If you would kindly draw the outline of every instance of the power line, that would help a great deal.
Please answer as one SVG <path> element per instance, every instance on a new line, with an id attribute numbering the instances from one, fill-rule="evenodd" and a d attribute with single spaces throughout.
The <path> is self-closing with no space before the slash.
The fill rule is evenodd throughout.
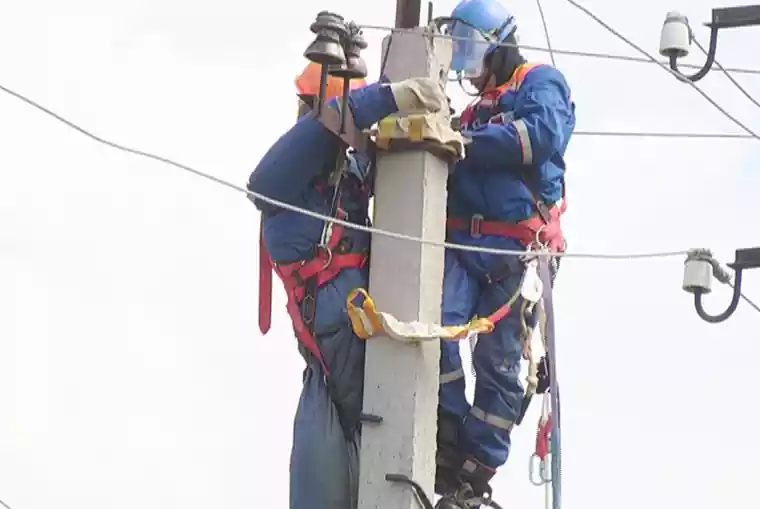
<path id="1" fill-rule="evenodd" d="M 156 161 L 188 172 L 217 184 L 245 194 L 275 206 L 330 223 L 339 224 L 347 228 L 387 237 L 450 249 L 516 256 L 527 254 L 525 251 L 496 249 L 434 241 L 356 224 L 314 212 L 259 194 L 220 178 L 167 158 L 144 151 L 128 147 L 101 137 L 67 119 L 27 97 L 0 84 L 0 90 L 14 97 L 59 121 L 68 127 L 99 143 L 121 151 Z M 534 252 L 535 255 L 542 256 L 595 259 L 624 260 L 664 258 L 689 255 L 690 250 L 657 252 L 613 254 L 609 253 L 548 253 Z M 742 292 L 741 297 L 760 313 L 760 307 Z M 5 504 L 0 500 L 0 504 L 9 509 Z"/>
<path id="2" fill-rule="evenodd" d="M 545 37 L 547 44 L 547 49 L 550 55 L 553 67 L 557 67 L 554 52 L 552 45 L 549 31 L 547 22 L 544 11 L 542 5 L 541 0 L 536 0 L 537 6 L 541 20 Z"/>
<path id="3" fill-rule="evenodd" d="M 667 71 L 679 78 L 679 74 L 663 63 L 659 62 L 650 54 L 628 39 L 589 10 L 579 4 L 574 0 L 566 0 L 572 5 L 580 10 L 590 17 L 603 27 L 635 49 L 646 56 L 653 62 L 657 63 Z M 753 138 L 760 139 L 760 137 L 727 112 L 713 100 L 694 83 L 689 80 L 687 80 L 699 93 L 727 117 L 750 134 Z M 721 69 L 737 88 L 741 91 L 754 103 L 759 107 L 760 106 L 751 95 L 746 92 L 720 64 L 716 61 L 716 65 Z M 760 312 L 760 307 L 741 291 L 740 296 L 757 311 Z M 704 49 L 699 42 L 694 40 L 699 49 L 706 53 Z M 735 285 L 729 284 L 732 288 Z"/>
<path id="4" fill-rule="evenodd" d="M 681 138 L 704 139 L 734 139 L 757 140 L 754 136 L 746 134 L 718 133 L 684 133 L 675 132 L 671 133 L 665 132 L 637 132 L 615 131 L 598 131 L 580 130 L 573 133 L 575 135 L 580 135 L 604 137 L 642 137 L 665 138 Z"/>
<path id="5" fill-rule="evenodd" d="M 523 49 L 536 51 L 553 53 L 557 55 L 562 55 L 631 62 L 636 63 L 669 65 L 667 61 L 654 60 L 647 58 L 633 56 L 585 51 L 567 50 L 554 48 L 550 49 L 545 47 L 533 46 L 522 44 L 517 45 L 506 43 L 500 45 L 508 47 L 518 46 Z M 382 31 L 394 33 L 419 33 L 410 30 L 381 25 L 367 24 L 360 24 L 359 28 L 369 30 Z M 737 74 L 760 75 L 760 69 L 736 68 L 726 68 L 727 71 Z M 684 63 L 678 65 L 683 68 L 699 69 L 702 67 L 698 65 Z M 452 37 L 455 41 L 459 38 Z"/>
<path id="6" fill-rule="evenodd" d="M 646 57 L 652 62 L 657 64 L 662 68 L 680 80 L 684 80 L 678 72 L 673 70 L 666 64 L 659 61 L 653 56 L 605 22 L 591 11 L 574 0 L 565 0 L 570 4 L 580 10 L 585 14 L 611 33 Z M 685 82 L 692 87 L 726 117 L 754 138 L 760 140 L 760 136 L 753 131 L 732 115 L 693 82 L 689 80 Z"/>
<path id="7" fill-rule="evenodd" d="M 756 138 L 748 134 L 710 133 L 665 133 L 643 132 L 621 132 L 599 131 L 589 131 L 579 130 L 574 132 L 575 135 L 605 136 L 616 137 L 646 137 L 669 138 L 699 138 L 703 139 L 708 138 L 741 139 L 754 139 Z M 557 67 L 556 61 L 546 18 L 543 8 L 541 0 L 536 0 L 537 5 L 542 24 L 547 46 L 553 66 Z M 733 78 L 716 60 L 716 65 L 725 72 L 728 78 L 751 100 L 760 108 L 760 103 L 756 102 Z M 699 43 L 695 41 L 699 48 L 705 51 Z"/>
<path id="8" fill-rule="evenodd" d="M 251 191 L 241 186 L 162 156 L 125 146 L 101 137 L 65 118 L 27 97 L 0 84 L 0 90 L 16 98 L 50 116 L 69 127 L 97 142 L 118 150 L 166 164 L 188 172 L 272 205 L 323 221 L 343 226 L 347 228 L 406 241 L 450 249 L 466 251 L 518 256 L 525 255 L 528 251 L 498 249 L 429 240 L 352 223 L 304 209 Z M 594 259 L 623 260 L 663 258 L 689 255 L 689 250 L 615 254 L 611 253 L 552 253 L 530 252 L 539 256 Z"/>
<path id="9" fill-rule="evenodd" d="M 591 131 L 578 131 L 574 134 L 587 135 L 599 135 L 629 137 L 659 137 L 668 138 L 672 137 L 685 138 L 716 138 L 749 139 L 760 140 L 760 136 L 727 111 L 693 82 L 687 81 L 698 93 L 721 113 L 747 133 L 747 135 L 743 135 L 723 133 L 712 134 L 688 133 L 635 133 L 615 132 L 603 133 Z M 590 16 L 618 37 L 648 57 L 645 62 L 656 64 L 682 81 L 680 74 L 670 68 L 666 63 L 659 61 L 637 45 L 623 36 L 592 13 L 571 0 L 567 0 Z M 418 32 L 407 29 L 401 29 L 379 25 L 358 25 L 363 29 L 383 30 L 393 33 L 404 33 L 425 36 Z M 532 49 L 550 52 L 550 49 L 509 43 L 488 43 L 503 47 L 519 47 L 525 49 Z M 465 37 L 454 36 L 447 34 L 433 33 L 426 36 L 453 40 L 461 40 L 470 41 Z M 574 52 L 552 49 L 552 53 L 563 54 L 579 54 Z M 581 56 L 593 56 L 590 54 L 585 54 Z"/>
<path id="10" fill-rule="evenodd" d="M 758 312 L 760 312 L 760 305 L 759 305 L 754 302 L 742 292 L 741 294 L 741 298 L 745 300 L 745 302 L 746 302 Z"/>
<path id="11" fill-rule="evenodd" d="M 760 305 L 757 304 L 750 299 L 745 293 L 741 292 L 740 293 L 740 297 L 747 303 L 755 310 L 760 313 Z M 733 289 L 735 286 L 732 282 L 728 281 L 729 282 L 725 283 Z"/>
<path id="12" fill-rule="evenodd" d="M 682 76 L 677 72 L 670 69 L 669 65 L 664 62 L 658 60 L 633 42 L 621 34 L 590 11 L 573 0 L 566 0 L 572 5 L 579 9 L 616 36 L 647 57 L 647 62 L 656 64 L 680 80 L 683 80 Z M 760 140 L 760 136 L 731 114 L 694 83 L 687 80 L 686 82 L 695 89 L 698 93 L 721 113 L 730 120 L 755 139 Z M 401 29 L 376 25 L 360 25 L 360 28 L 382 30 L 393 32 L 410 33 L 422 36 L 425 35 L 408 29 Z M 496 46 L 509 47 L 519 47 L 525 49 L 530 49 L 548 52 L 549 48 L 542 48 L 519 44 L 507 43 L 488 43 Z M 454 36 L 449 34 L 434 33 L 429 35 L 430 37 L 441 38 L 452 40 L 470 40 L 465 37 Z M 574 54 L 578 56 L 579 52 L 570 52 L 562 50 L 551 49 L 552 53 L 563 54 Z M 592 56 L 587 54 L 581 56 Z"/>
<path id="13" fill-rule="evenodd" d="M 715 66 L 719 68 L 725 75 L 730 82 L 746 97 L 757 107 L 760 108 L 760 103 L 740 84 L 738 82 L 716 59 L 715 61 Z M 709 53 L 697 39 L 693 38 L 695 45 L 707 56 Z"/>

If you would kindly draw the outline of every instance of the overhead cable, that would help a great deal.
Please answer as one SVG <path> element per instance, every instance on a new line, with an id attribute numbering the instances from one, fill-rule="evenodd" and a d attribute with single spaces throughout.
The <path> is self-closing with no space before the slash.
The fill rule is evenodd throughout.
<path id="1" fill-rule="evenodd" d="M 552 47 L 551 39 L 548 27 L 548 25 L 542 5 L 541 0 L 536 0 L 537 6 L 542 24 L 545 37 L 547 45 L 547 49 L 550 55 L 551 61 L 553 66 L 557 67 L 554 51 Z"/>
<path id="2" fill-rule="evenodd" d="M 760 102 L 753 97 L 731 74 L 728 70 L 721 65 L 716 59 L 715 61 L 715 66 L 719 68 L 725 75 L 730 82 L 746 97 L 757 107 L 760 108 Z M 692 38 L 694 44 L 706 55 L 708 55 L 708 52 L 696 38 Z"/>
<path id="3" fill-rule="evenodd" d="M 74 130 L 97 142 L 115 149 L 172 166 L 275 206 L 334 224 L 339 224 L 347 228 L 387 237 L 450 249 L 516 256 L 527 254 L 525 251 L 496 249 L 434 241 L 430 240 L 352 223 L 310 211 L 251 191 L 241 186 L 162 156 L 125 146 L 101 137 L 67 119 L 27 97 L 0 84 L 0 90 L 16 98 L 48 115 Z M 693 250 L 635 253 L 551 253 L 533 252 L 532 254 L 540 256 L 616 260 L 626 260 L 664 258 L 689 255 Z M 741 297 L 760 313 L 760 307 L 742 292 Z M 6 506 L 0 500 L 0 505 Z"/>
<path id="4" fill-rule="evenodd" d="M 27 97 L 0 84 L 0 90 L 22 101 L 95 141 L 121 151 L 163 163 L 193 174 L 275 206 L 317 219 L 367 233 L 444 248 L 465 251 L 518 256 L 525 255 L 528 251 L 498 249 L 436 241 L 356 224 L 301 208 L 251 191 L 241 186 L 162 156 L 125 146 L 101 137 L 65 118 Z M 646 259 L 687 256 L 691 250 L 635 253 L 547 253 L 531 251 L 531 254 L 540 256 L 574 258 L 621 260 Z"/>
<path id="5" fill-rule="evenodd" d="M 622 34 L 588 9 L 574 0 L 565 0 L 570 4 L 581 11 L 615 36 L 649 59 L 652 62 L 657 64 L 666 71 L 682 81 L 682 76 L 678 72 L 671 69 L 669 65 L 658 60 L 652 55 Z M 695 89 L 701 96 L 711 104 L 726 117 L 754 138 L 760 140 L 760 136 L 731 114 L 721 106 L 697 85 L 689 80 L 684 81 Z"/>
<path id="6" fill-rule="evenodd" d="M 648 62 L 656 64 L 680 80 L 681 78 L 680 74 L 669 67 L 667 63 L 660 61 L 614 29 L 590 11 L 573 0 L 566 0 L 572 5 L 582 11 L 614 35 L 622 40 L 642 54 L 646 56 Z M 690 81 L 687 81 L 699 94 L 727 118 L 738 126 L 752 138 L 760 140 L 760 136 L 731 114 L 694 83 Z M 407 29 L 400 29 L 389 27 L 374 25 L 359 25 L 359 28 L 384 30 L 392 32 L 409 33 L 423 35 L 419 32 Z M 549 52 L 549 48 L 544 48 L 525 45 L 502 42 L 503 43 L 489 43 L 488 44 L 504 47 L 519 47 L 523 49 L 530 49 Z M 427 36 L 452 40 L 460 40 L 469 41 L 470 39 L 463 37 L 446 34 L 434 33 Z M 553 49 L 552 52 L 558 54 L 576 54 L 576 52 L 569 52 Z"/>
<path id="7" fill-rule="evenodd" d="M 561 49 L 519 44 L 519 48 L 535 51 L 553 53 L 557 55 L 564 55 L 591 58 L 624 61 L 635 63 L 656 64 L 668 65 L 668 61 L 663 61 L 655 60 L 654 62 L 649 58 L 615 54 Z M 359 28 L 369 30 L 382 31 L 394 33 L 417 33 L 410 30 L 383 25 L 367 24 L 360 24 Z M 727 71 L 737 74 L 760 75 L 760 69 L 736 68 L 726 68 Z M 678 64 L 684 68 L 700 69 L 702 66 L 691 64 Z M 512 47 L 517 45 L 506 43 L 500 45 L 507 47 Z M 453 40 L 458 38 L 451 37 Z"/>

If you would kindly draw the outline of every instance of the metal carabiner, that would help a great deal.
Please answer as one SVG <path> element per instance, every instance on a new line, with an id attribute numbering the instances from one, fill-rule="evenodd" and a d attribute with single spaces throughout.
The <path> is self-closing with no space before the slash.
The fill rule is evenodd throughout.
<path id="1" fill-rule="evenodd" d="M 321 272 L 325 270 L 329 267 L 332 262 L 333 258 L 333 253 L 331 248 L 324 246 L 323 246 L 319 248 L 322 249 L 327 253 L 327 258 L 320 271 Z"/>
<path id="2" fill-rule="evenodd" d="M 534 241 L 534 245 L 538 246 L 541 251 L 546 251 L 548 248 L 547 244 L 541 241 L 540 238 L 541 234 L 542 234 L 546 227 L 546 224 L 542 224 L 538 229 L 536 232 Z"/>
<path id="3" fill-rule="evenodd" d="M 551 454 L 548 455 L 542 460 L 537 453 L 533 453 L 530 458 L 529 465 L 529 481 L 535 486 L 542 486 L 551 482 Z"/>

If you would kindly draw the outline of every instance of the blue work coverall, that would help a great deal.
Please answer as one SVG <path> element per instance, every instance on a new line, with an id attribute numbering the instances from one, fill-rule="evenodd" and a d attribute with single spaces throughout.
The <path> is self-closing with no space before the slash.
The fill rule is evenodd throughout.
<path id="1" fill-rule="evenodd" d="M 364 342 L 354 334 L 346 309 L 347 295 L 356 288 L 367 288 L 369 271 L 366 266 L 361 269 L 345 269 L 317 291 L 314 334 L 330 374 L 326 378 L 321 365 L 313 356 L 306 355 L 307 364 L 303 378 L 303 388 L 295 418 L 291 458 L 290 509 L 353 509 L 357 506 L 359 438 L 364 376 Z M 250 176 L 248 189 L 276 200 L 326 215 L 330 214 L 333 187 L 325 184 L 326 178 L 334 169 L 339 151 L 344 150 L 342 141 L 317 120 L 313 112 L 303 117 L 269 149 Z M 270 205 L 260 200 L 253 200 L 263 216 L 264 241 L 274 263 L 287 263 L 312 258 L 321 237 L 324 221 Z M 389 88 L 376 83 L 351 92 L 349 103 L 356 126 L 360 129 L 367 128 L 386 116 L 397 112 L 398 108 Z M 358 192 L 368 175 L 369 160 L 355 154 L 348 177 L 343 180 L 343 208 L 348 214 L 348 220 L 363 225 L 368 221 L 368 195 Z M 370 241 L 368 233 L 347 229 L 345 233 L 353 244 L 353 251 L 368 250 Z M 337 101 L 333 100 L 329 107 L 336 108 Z"/>
<path id="2" fill-rule="evenodd" d="M 519 222 L 536 214 L 535 201 L 523 178 L 531 180 L 545 203 L 551 206 L 563 197 L 565 165 L 564 155 L 575 126 L 575 107 L 571 100 L 569 87 L 560 71 L 550 66 L 542 65 L 533 68 L 500 97 L 496 105 L 475 106 L 475 122 L 463 127 L 463 133 L 473 141 L 467 147 L 466 158 L 459 162 L 449 180 L 448 197 L 448 218 L 470 218 L 478 215 L 489 221 Z M 462 419 L 459 442 L 460 451 L 492 472 L 506 462 L 510 451 L 510 432 L 520 412 L 524 390 L 520 378 L 522 350 L 521 297 L 512 308 L 512 312 L 499 322 L 492 333 L 480 335 L 473 354 L 476 383 L 473 405 L 466 400 L 464 373 L 457 343 L 442 342 L 440 401 L 440 409 Z M 505 303 L 518 289 L 525 267 L 518 257 L 451 250 L 446 253 L 443 298 L 442 322 L 447 325 L 467 323 L 474 315 L 487 316 Z M 470 232 L 449 230 L 449 241 L 462 244 L 521 251 L 526 247 L 515 239 L 492 236 L 472 236 Z M 501 116 L 501 123 L 493 122 L 494 113 Z M 535 317 L 528 317 L 528 325 L 535 323 Z"/>

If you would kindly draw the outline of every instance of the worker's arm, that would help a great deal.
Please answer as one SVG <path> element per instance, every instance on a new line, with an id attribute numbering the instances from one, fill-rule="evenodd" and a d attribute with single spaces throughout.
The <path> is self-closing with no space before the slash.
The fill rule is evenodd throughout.
<path id="1" fill-rule="evenodd" d="M 326 166 L 335 163 L 339 150 L 342 150 L 343 142 L 317 119 L 313 112 L 302 118 L 272 146 L 262 158 L 251 175 L 247 186 L 250 191 L 293 205 L 303 205 L 298 202 L 303 190 L 309 185 L 316 174 Z M 349 96 L 350 113 L 358 130 L 368 128 L 381 119 L 399 110 L 390 88 L 379 82 L 363 88 L 352 91 Z M 257 207 L 264 212 L 277 209 L 259 200 L 253 200 Z M 329 103 L 328 107 L 338 109 L 337 98 Z"/>
<path id="2" fill-rule="evenodd" d="M 477 129 L 465 133 L 472 141 L 467 148 L 467 156 L 473 166 L 490 167 L 495 164 L 504 165 L 524 165 L 539 166 L 551 158 L 553 154 L 564 151 L 575 126 L 575 115 L 574 106 L 570 99 L 570 90 L 562 74 L 552 67 L 542 66 L 533 69 L 526 77 L 515 99 L 514 120 L 503 124 L 487 124 Z M 500 102 L 502 113 L 508 114 L 506 107 Z"/>

